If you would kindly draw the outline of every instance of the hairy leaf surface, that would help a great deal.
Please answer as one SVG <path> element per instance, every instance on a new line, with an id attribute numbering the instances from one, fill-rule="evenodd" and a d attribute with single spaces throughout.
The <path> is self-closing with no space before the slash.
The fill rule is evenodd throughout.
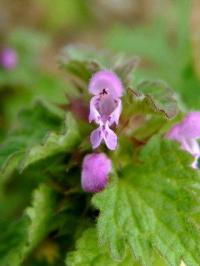
<path id="1" fill-rule="evenodd" d="M 48 157 L 60 152 L 71 151 L 79 141 L 79 137 L 78 128 L 76 123 L 72 116 L 68 114 L 66 118 L 64 131 L 62 123 L 63 118 L 60 114 L 44 105 L 41 101 L 31 109 L 25 110 L 19 114 L 19 124 L 16 129 L 11 132 L 7 137 L 4 143 L 1 144 L 0 149 L 0 166 L 2 178 L 6 178 L 15 168 L 19 168 L 22 170 L 29 165 L 37 161 Z"/>
<path id="2" fill-rule="evenodd" d="M 199 249 L 200 234 L 195 222 L 199 219 L 199 213 L 196 207 L 198 204 L 199 193 L 198 189 L 194 188 L 199 182 L 199 173 L 191 168 L 191 157 L 184 152 L 180 151 L 178 147 L 173 142 L 161 141 L 160 138 L 153 138 L 141 152 L 139 162 L 133 162 L 122 170 L 118 180 L 114 182 L 104 191 L 93 196 L 93 204 L 100 210 L 100 214 L 97 226 L 100 243 L 110 249 L 113 258 L 118 259 L 123 258 L 126 247 L 129 246 L 137 259 L 147 266 L 153 265 L 151 260 L 152 256 L 152 251 L 155 249 L 165 258 L 169 265 L 178 266 L 182 258 L 188 266 L 198 266 L 200 259 L 200 247 Z"/>

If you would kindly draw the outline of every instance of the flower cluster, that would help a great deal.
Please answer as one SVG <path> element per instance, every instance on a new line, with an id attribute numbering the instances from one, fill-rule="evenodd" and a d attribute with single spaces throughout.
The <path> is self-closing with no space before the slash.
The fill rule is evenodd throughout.
<path id="1" fill-rule="evenodd" d="M 198 168 L 198 160 L 200 156 L 200 147 L 198 141 L 199 138 L 200 140 L 200 112 L 189 112 L 185 117 L 182 122 L 179 123 L 173 126 L 166 136 L 168 139 L 172 139 L 175 140 L 181 144 L 181 148 L 186 151 L 193 155 L 195 159 L 192 165 L 193 168 Z"/>
<path id="2" fill-rule="evenodd" d="M 123 93 L 123 88 L 122 84 L 120 80 L 116 74 L 107 70 L 103 70 L 96 73 L 92 78 L 89 84 L 89 91 L 93 96 L 90 102 L 89 122 L 94 121 L 99 127 L 91 133 L 90 139 L 93 149 L 97 148 L 101 144 L 102 140 L 110 150 L 115 150 L 117 146 L 117 137 L 111 127 L 118 124 L 120 115 L 122 110 L 121 97 Z M 85 156 L 83 162 L 81 178 L 81 182 L 83 190 L 87 192 L 96 192 L 100 191 L 106 187 L 108 181 L 109 175 L 112 169 L 112 164 L 110 159 L 103 153 L 95 153 Z"/>
<path id="3" fill-rule="evenodd" d="M 120 115 L 122 110 L 121 98 L 124 90 L 121 81 L 115 73 L 107 70 L 102 70 L 95 74 L 90 81 L 89 86 L 89 91 L 93 96 L 90 102 L 89 121 L 90 122 L 94 121 L 99 127 L 91 133 L 90 139 L 93 149 L 97 148 L 103 141 L 110 150 L 115 150 L 117 146 L 117 137 L 111 126 L 118 124 Z M 192 165 L 193 168 L 197 169 L 200 156 L 200 146 L 198 142 L 200 138 L 200 112 L 191 112 L 186 115 L 183 121 L 173 126 L 170 131 L 166 134 L 166 138 L 174 140 L 180 143 L 182 149 L 190 153 L 194 157 L 194 161 Z M 81 180 L 83 189 L 87 192 L 98 192 L 106 187 L 110 173 L 112 169 L 112 164 L 110 159 L 103 153 L 94 153 L 86 156 L 83 162 Z"/>

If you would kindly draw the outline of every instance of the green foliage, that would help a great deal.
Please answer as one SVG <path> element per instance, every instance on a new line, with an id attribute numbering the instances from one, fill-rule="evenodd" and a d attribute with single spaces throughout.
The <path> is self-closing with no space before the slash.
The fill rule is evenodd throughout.
<path id="1" fill-rule="evenodd" d="M 114 259 L 123 259 L 128 245 L 137 259 L 144 265 L 152 266 L 152 250 L 155 249 L 165 258 L 169 265 L 179 265 L 182 258 L 188 265 L 198 265 L 200 260 L 200 253 L 199 246 L 200 236 L 194 215 L 195 206 L 198 206 L 198 201 L 199 195 L 193 187 L 199 182 L 199 173 L 190 168 L 191 160 L 190 156 L 180 150 L 174 143 L 166 141 L 161 141 L 160 138 L 153 138 L 142 151 L 139 158 L 139 162 L 130 162 L 119 174 L 119 179 L 112 182 L 108 188 L 93 197 L 93 204 L 100 209 L 100 214 L 97 225 L 99 240 L 101 245 L 106 245 L 109 249 Z"/>
<path id="2" fill-rule="evenodd" d="M 190 1 L 175 0 L 172 5 L 176 16 L 166 8 L 167 17 L 158 18 L 152 23 L 131 28 L 116 25 L 109 35 L 107 45 L 121 54 L 95 50 L 85 46 L 66 46 L 60 56 L 60 65 L 64 76 L 50 73 L 44 69 L 46 62 L 41 64 L 40 58 L 50 39 L 43 35 L 19 30 L 7 36 L 8 45 L 15 49 L 19 57 L 19 64 L 11 72 L 0 69 L 0 175 L 0 266 L 111 266 L 179 266 L 182 260 L 188 266 L 198 266 L 200 259 L 199 171 L 191 167 L 193 158 L 172 141 L 166 141 L 164 137 L 169 128 L 184 115 L 181 111 L 186 107 L 199 108 L 200 99 L 197 93 L 200 84 L 192 62 L 192 53 L 188 35 L 188 16 Z M 119 124 L 114 129 L 117 134 L 119 142 L 117 150 L 108 152 L 104 145 L 92 151 L 88 136 L 96 125 L 90 125 L 87 120 L 90 97 L 87 89 L 89 81 L 94 73 L 103 69 L 108 69 L 115 72 L 120 77 L 125 89 L 122 99 L 123 108 Z M 42 6 L 47 8 L 41 23 L 48 27 L 49 32 L 64 26 L 78 28 L 83 21 L 91 21 L 87 4 L 80 0 L 69 1 L 59 0 L 55 5 L 47 0 L 42 0 Z M 103 191 L 92 195 L 82 190 L 80 180 L 83 157 L 91 152 L 105 152 L 112 160 L 113 170 L 109 177 L 109 184 Z M 138 56 L 142 58 L 139 66 Z M 47 52 L 51 51 L 52 47 L 48 47 Z M 179 99 L 183 100 L 180 108 Z M 35 96 L 41 100 L 35 101 Z M 32 202 L 29 197 L 33 194 Z"/>
<path id="3" fill-rule="evenodd" d="M 29 165 L 39 160 L 41 160 L 53 155 L 63 152 L 68 152 L 72 151 L 76 147 L 80 140 L 79 131 L 78 127 L 75 120 L 73 118 L 69 113 L 66 117 L 65 125 L 65 129 L 63 133 L 58 133 L 58 134 L 53 132 L 48 135 L 44 143 L 33 147 L 30 149 L 22 163 L 22 170 L 28 166 Z"/>
<path id="4" fill-rule="evenodd" d="M 80 239 L 79 238 L 76 244 L 76 251 L 71 252 L 67 255 L 66 264 L 68 266 L 99 266 L 103 265 L 116 266 L 120 265 L 127 266 L 136 266 L 138 265 L 133 259 L 130 253 L 123 262 L 117 262 L 113 260 L 112 259 L 109 255 L 108 250 L 107 251 L 105 247 L 102 247 L 98 246 L 98 242 L 96 230 L 92 228 L 85 231 Z"/>
<path id="5" fill-rule="evenodd" d="M 0 91 L 5 87 L 3 86 L 10 87 L 20 87 L 31 86 L 34 80 L 32 79 L 33 73 L 37 73 L 38 56 L 36 55 L 40 54 L 49 41 L 47 37 L 38 33 L 34 32 L 30 32 L 23 30 L 18 29 L 18 30 L 13 31 L 11 35 L 9 36 L 7 41 L 12 48 L 16 50 L 18 61 L 17 67 L 10 71 L 6 71 L 0 68 Z"/>
<path id="6" fill-rule="evenodd" d="M 85 2 L 84 2 L 80 0 L 67 0 L 69 1 L 62 0 L 58 0 L 55 6 L 52 1 L 48 0 L 41 0 L 43 1 L 38 1 L 41 6 L 45 11 L 44 18 L 44 22 L 48 29 L 49 30 L 57 31 L 58 29 L 62 27 L 66 27 L 68 28 L 72 27 L 76 28 L 77 27 L 81 24 L 81 25 L 88 20 L 89 20 L 90 16 L 88 8 Z"/>
<path id="7" fill-rule="evenodd" d="M 75 251 L 69 252 L 67 255 L 66 261 L 66 266 L 99 266 L 103 265 L 116 266 L 140 266 L 141 264 L 134 259 L 133 255 L 128 252 L 127 253 L 125 258 L 122 262 L 120 261 L 116 261 L 111 258 L 107 249 L 99 244 L 98 241 L 97 233 L 95 229 L 96 228 L 89 228 L 83 232 L 82 236 L 78 239 L 76 243 L 76 247 Z M 163 260 L 160 255 L 155 253 L 153 257 L 153 265 L 156 266 L 166 266 L 165 262 Z"/>
<path id="8" fill-rule="evenodd" d="M 66 117 L 65 126 L 63 131 L 62 120 L 63 115 L 54 107 L 46 105 L 42 102 L 37 102 L 31 109 L 27 109 L 21 112 L 19 116 L 19 124 L 8 136 L 1 146 L 0 154 L 1 176 L 1 181 L 7 177 L 16 167 L 21 170 L 22 170 L 31 164 L 37 161 L 62 152 L 70 152 L 79 142 L 79 131 L 76 123 L 72 116 L 68 114 Z"/>
<path id="9" fill-rule="evenodd" d="M 21 265 L 24 260 L 33 249 L 35 248 L 51 229 L 51 221 L 53 217 L 53 212 L 55 203 L 55 199 L 51 189 L 45 185 L 41 185 L 34 193 L 32 206 L 27 208 L 23 216 L 20 221 L 15 224 L 11 225 L 11 228 L 7 227 L 3 229 L 0 237 L 0 244 L 1 242 L 0 251 L 0 264 L 7 266 L 16 266 Z"/>
<path id="10" fill-rule="evenodd" d="M 18 57 L 18 64 L 14 69 L 7 71 L 0 67 L 0 137 L 5 134 L 7 130 L 16 120 L 16 115 L 22 108 L 30 106 L 34 98 L 40 98 L 40 97 L 57 104 L 66 102 L 65 91 L 68 84 L 54 74 L 50 73 L 44 69 L 43 62 L 41 62 L 41 56 L 45 48 L 49 45 L 50 41 L 46 34 L 41 34 L 37 32 L 29 32 L 25 30 L 17 29 L 8 35 L 7 39 L 8 46 L 13 48 L 16 52 Z"/>
<path id="11" fill-rule="evenodd" d="M 128 91 L 129 97 L 126 97 L 125 99 L 127 106 L 126 110 L 124 110 L 133 114 L 135 113 L 140 114 L 160 114 L 169 119 L 174 117 L 177 115 L 178 109 L 177 102 L 175 98 L 175 94 L 173 92 L 163 81 L 151 82 L 147 81 L 143 81 L 135 88 L 137 89 L 131 89 Z"/>
<path id="12" fill-rule="evenodd" d="M 48 110 L 47 106 L 41 102 L 37 102 L 31 109 L 27 109 L 23 111 L 19 114 L 19 120 L 18 124 L 15 129 L 12 130 L 8 135 L 5 141 L 1 144 L 0 157 L 0 166 L 4 176 L 7 176 L 6 172 L 10 173 L 18 164 L 20 160 L 31 147 L 42 141 L 48 132 L 54 130 L 52 131 L 58 130 L 61 126 L 61 118 L 59 114 L 54 111 L 50 109 Z"/>

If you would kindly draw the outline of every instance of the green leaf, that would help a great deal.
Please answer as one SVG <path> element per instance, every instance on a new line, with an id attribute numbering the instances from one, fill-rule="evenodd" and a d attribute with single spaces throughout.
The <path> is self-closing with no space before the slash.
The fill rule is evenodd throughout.
<path id="1" fill-rule="evenodd" d="M 123 105 L 124 107 L 122 115 L 122 122 L 119 126 L 119 131 L 124 131 L 127 135 L 132 136 L 139 140 L 143 140 L 148 139 L 154 134 L 160 132 L 164 125 L 166 125 L 166 120 L 171 120 L 175 118 L 179 112 L 179 108 L 176 95 L 166 82 L 161 80 L 153 81 L 146 80 L 139 83 L 136 87 L 132 88 L 128 88 L 127 93 L 123 99 Z"/>
<path id="2" fill-rule="evenodd" d="M 3 176 L 9 175 L 18 165 L 20 161 L 28 150 L 33 146 L 39 143 L 41 143 L 49 131 L 57 131 L 61 128 L 62 122 L 62 117 L 59 113 L 43 102 L 39 101 L 32 108 L 24 110 L 19 114 L 18 119 L 18 123 L 14 129 L 7 135 L 7 137 L 0 147 L 0 171 Z"/>
<path id="3" fill-rule="evenodd" d="M 71 252 L 67 255 L 66 261 L 66 265 L 69 266 L 99 266 L 103 265 L 116 266 L 124 265 L 122 266 L 134 266 L 139 265 L 138 263 L 134 262 L 134 258 L 130 255 L 132 254 L 127 255 L 123 262 L 117 262 L 112 259 L 109 255 L 108 250 L 107 251 L 105 247 L 102 247 L 98 245 L 98 241 L 97 234 L 95 229 L 91 228 L 91 229 L 86 230 L 78 241 L 77 240 L 76 246 L 76 250 Z"/>
<path id="4" fill-rule="evenodd" d="M 138 161 L 133 161 L 123 169 L 119 175 L 119 179 L 112 183 L 102 192 L 95 195 L 92 201 L 95 206 L 100 210 L 100 214 L 97 225 L 99 241 L 103 245 L 110 249 L 113 259 L 123 259 L 126 247 L 129 246 L 137 259 L 144 265 L 152 266 L 152 251 L 155 249 L 165 258 L 169 265 L 178 266 L 182 258 L 188 266 L 198 266 L 200 259 L 200 250 L 199 245 L 200 237 L 200 233 L 197 227 L 197 223 L 199 219 L 199 212 L 197 208 L 199 204 L 199 172 L 190 167 L 192 160 L 191 156 L 179 149 L 178 145 L 169 141 L 164 141 L 155 136 L 144 148 L 141 153 Z"/>
<path id="5" fill-rule="evenodd" d="M 29 150 L 21 164 L 21 170 L 23 170 L 28 166 L 33 163 L 39 160 L 41 160 L 58 153 L 71 151 L 78 145 L 76 144 L 80 142 L 80 139 L 79 130 L 76 122 L 70 114 L 69 113 L 66 117 L 65 125 L 65 129 L 63 133 L 57 133 L 51 132 L 47 137 L 44 143 L 33 147 Z"/>
<path id="6" fill-rule="evenodd" d="M 40 242 L 48 233 L 51 229 L 51 222 L 53 218 L 53 212 L 55 204 L 55 197 L 51 189 L 45 185 L 41 185 L 34 193 L 32 206 L 26 209 L 24 216 L 20 221 L 14 224 L 9 227 L 7 226 L 1 231 L 0 242 L 1 243 L 0 250 L 0 265 L 9 266 L 17 266 L 21 265 L 24 260 L 30 253 Z"/>
<path id="7" fill-rule="evenodd" d="M 142 98 L 142 102 L 148 106 L 147 108 L 151 109 L 155 113 L 159 113 L 163 114 L 166 118 L 171 118 L 175 117 L 178 111 L 177 101 L 176 101 L 174 92 L 173 92 L 165 82 L 161 81 L 150 82 L 148 81 L 144 81 L 137 85 L 137 92 L 135 92 L 136 97 L 136 101 Z"/>
<path id="8" fill-rule="evenodd" d="M 118 60 L 115 64 L 114 70 L 120 78 L 123 83 L 125 86 L 129 86 L 130 82 L 131 82 L 133 73 L 137 66 L 138 66 L 139 62 L 139 58 L 135 56 L 136 57 L 125 58 L 127 57 L 121 56 L 121 61 L 119 56 Z"/>

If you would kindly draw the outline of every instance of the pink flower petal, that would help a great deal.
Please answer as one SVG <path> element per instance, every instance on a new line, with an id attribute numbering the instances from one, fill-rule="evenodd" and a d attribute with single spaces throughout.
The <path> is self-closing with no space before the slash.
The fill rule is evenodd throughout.
<path id="1" fill-rule="evenodd" d="M 200 138 L 200 112 L 192 112 L 188 113 L 181 124 L 182 125 L 181 130 L 181 135 L 182 135 L 188 138 L 196 138 L 194 139 Z"/>
<path id="2" fill-rule="evenodd" d="M 95 105 L 97 100 L 98 100 L 98 96 L 94 96 L 94 98 L 93 96 L 90 102 L 90 107 L 89 120 L 90 124 L 92 121 L 95 121 L 98 125 L 99 121 L 100 115 L 98 111 L 99 110 L 97 110 Z"/>
<path id="3" fill-rule="evenodd" d="M 106 129 L 104 133 L 104 140 L 107 146 L 110 150 L 115 150 L 117 146 L 117 135 L 108 127 L 106 127 Z"/>
<path id="4" fill-rule="evenodd" d="M 93 149 L 95 149 L 100 145 L 103 138 L 100 126 L 99 128 L 95 129 L 97 130 L 92 131 L 91 136 L 90 134 L 90 139 Z"/>
<path id="5" fill-rule="evenodd" d="M 119 123 L 119 118 L 121 114 L 122 108 L 121 100 L 119 98 L 117 101 L 117 106 L 113 112 L 111 113 L 109 123 L 110 127 L 114 122 L 116 125 Z"/>
<path id="6" fill-rule="evenodd" d="M 170 131 L 166 134 L 166 138 L 171 139 L 173 139 L 177 141 L 181 144 L 181 148 L 186 151 L 190 153 L 195 159 L 195 160 L 192 165 L 193 168 L 198 168 L 197 165 L 198 159 L 200 156 L 200 147 L 198 142 L 197 139 L 200 139 L 200 112 L 191 112 L 186 115 L 182 122 L 179 123 L 173 126 Z"/>
<path id="7" fill-rule="evenodd" d="M 121 97 L 123 93 L 123 87 L 121 82 L 117 75 L 113 72 L 108 70 L 102 70 L 93 75 L 92 79 L 90 80 L 89 87 L 89 91 L 91 94 L 98 95 L 103 92 L 104 89 L 115 98 Z"/>

